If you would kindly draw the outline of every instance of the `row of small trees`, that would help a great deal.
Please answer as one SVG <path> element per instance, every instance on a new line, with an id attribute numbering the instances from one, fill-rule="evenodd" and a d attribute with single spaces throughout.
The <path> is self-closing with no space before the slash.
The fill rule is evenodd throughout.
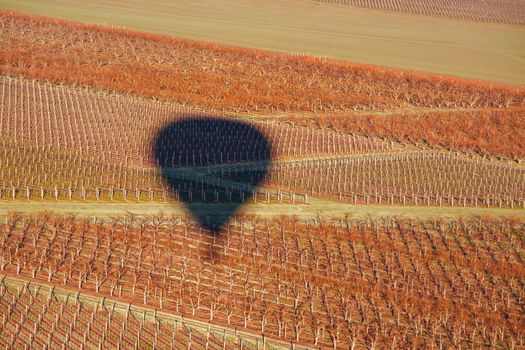
<path id="1" fill-rule="evenodd" d="M 182 197 L 185 201 L 196 202 L 223 203 L 253 201 L 271 202 L 306 203 L 308 198 L 303 194 L 259 189 L 249 186 L 247 180 L 240 183 L 222 183 L 217 179 L 205 177 L 185 176 L 181 175 L 168 184 L 157 167 L 139 168 L 113 162 L 103 156 L 87 157 L 76 151 L 58 150 L 50 145 L 40 146 L 7 140 L 0 140 L 0 198 L 32 200 L 52 199 L 57 200 L 98 200 L 179 201 Z"/>
<path id="2" fill-rule="evenodd" d="M 184 218 L 158 216 L 146 218 L 116 218 L 106 223 L 95 223 L 77 219 L 49 216 L 26 218 L 10 217 L 1 228 L 0 269 L 14 273 L 141 303 L 212 322 L 227 324 L 305 344 L 346 348 L 350 346 L 407 347 L 419 344 L 450 346 L 519 346 L 524 333 L 519 324 L 523 308 L 520 301 L 525 295 L 518 281 L 525 276 L 523 249 L 523 223 L 503 220 L 477 219 L 457 221 L 406 221 L 394 219 L 381 222 L 344 219 L 339 222 L 304 223 L 287 217 L 274 221 L 238 217 L 218 236 L 210 236 L 195 223 Z"/>
<path id="3" fill-rule="evenodd" d="M 521 160 L 525 159 L 525 131 L 515 126 L 525 124 L 525 110 L 522 106 L 516 108 L 500 109 L 441 111 L 426 111 L 394 113 L 387 118 L 381 115 L 363 114 L 355 115 L 351 118 L 336 115 L 322 116 L 295 116 L 289 119 L 298 124 L 321 128 L 327 128 L 346 133 L 354 133 L 389 139 L 407 144 L 416 144 L 480 154 L 484 156 L 499 157 Z"/>
<path id="4" fill-rule="evenodd" d="M 0 79 L 0 112 L 4 116 L 0 122 L 0 133 L 9 139 L 1 141 L 8 147 L 13 147 L 12 140 L 19 142 L 14 147 L 29 147 L 32 143 L 47 154 L 54 152 L 56 158 L 56 148 L 44 147 L 50 145 L 71 150 L 86 156 L 95 157 L 102 163 L 118 163 L 126 165 L 155 165 L 154 139 L 160 131 L 172 122 L 188 120 L 210 126 L 212 132 L 208 137 L 207 148 L 198 143 L 189 144 L 187 140 L 191 135 L 173 134 L 171 138 L 159 143 L 156 155 L 168 161 L 170 166 L 200 166 L 272 159 L 317 156 L 331 156 L 339 154 L 360 153 L 392 150 L 394 146 L 386 141 L 306 127 L 299 127 L 283 123 L 261 122 L 250 122 L 249 127 L 239 128 L 218 118 L 229 118 L 221 113 L 214 115 L 203 113 L 174 104 L 159 102 L 115 94 L 111 95 L 69 86 L 61 86 L 5 76 Z M 248 131 L 260 133 L 269 143 L 269 147 L 260 144 L 256 138 L 249 136 Z M 240 142 L 244 142 L 228 148 L 229 142 Z M 69 153 L 64 152 L 63 157 L 68 159 Z M 29 155 L 34 162 L 37 155 Z M 241 131 L 245 135 L 237 135 Z M 6 151 L 12 155 L 13 151 Z"/>
<path id="5" fill-rule="evenodd" d="M 403 204 L 417 205 L 488 206 L 525 207 L 525 170 L 520 167 L 499 162 L 490 162 L 477 157 L 472 158 L 462 157 L 446 152 L 415 151 L 410 152 L 353 156 L 329 159 L 300 160 L 280 163 L 276 162 L 270 165 L 265 184 L 284 189 L 301 189 L 314 196 L 321 196 L 354 203 Z M 221 169 L 213 175 L 241 181 L 249 181 L 254 174 L 263 171 L 259 168 L 241 164 Z"/>
<path id="6" fill-rule="evenodd" d="M 146 314 L 128 304 L 127 311 L 115 310 L 117 305 L 113 302 L 95 303 L 91 300 L 82 300 L 78 294 L 71 292 L 65 296 L 56 292 L 55 288 L 45 292 L 41 286 L 32 287 L 13 280 L 4 279 L 0 287 L 0 309 L 2 313 L 0 321 L 0 344 L 6 348 L 90 348 L 137 349 L 148 348 L 179 348 L 190 349 L 194 347 L 232 349 L 239 348 L 239 339 L 228 338 L 206 329 L 202 326 L 198 329 L 181 320 L 170 320 L 154 313 L 150 319 L 146 318 Z"/>

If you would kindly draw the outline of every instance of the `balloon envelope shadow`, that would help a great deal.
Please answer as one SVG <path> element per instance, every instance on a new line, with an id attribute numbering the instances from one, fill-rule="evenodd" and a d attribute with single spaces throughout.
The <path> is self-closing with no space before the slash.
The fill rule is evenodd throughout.
<path id="1" fill-rule="evenodd" d="M 223 227 L 245 201 L 249 199 L 265 176 L 272 153 L 271 147 L 265 136 L 253 126 L 237 120 L 210 116 L 181 118 L 165 127 L 157 134 L 154 144 L 155 157 L 165 181 L 171 190 L 173 196 L 181 201 L 203 228 L 213 235 L 218 235 Z M 250 170 L 244 172 L 236 171 L 240 166 Z"/>

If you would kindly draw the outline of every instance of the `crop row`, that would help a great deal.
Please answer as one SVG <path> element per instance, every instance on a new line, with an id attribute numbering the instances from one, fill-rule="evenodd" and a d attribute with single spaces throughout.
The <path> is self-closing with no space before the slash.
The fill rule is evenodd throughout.
<path id="1" fill-rule="evenodd" d="M 504 0 L 463 0 L 459 1 L 441 0 L 425 1 L 407 0 L 314 0 L 317 2 L 354 6 L 358 7 L 394 11 L 422 15 L 447 17 L 477 21 L 525 25 L 525 5 L 522 1 Z"/>
<path id="2" fill-rule="evenodd" d="M 66 149 L 73 149 L 86 154 L 101 156 L 114 162 L 156 165 L 156 156 L 169 160 L 169 166 L 198 166 L 240 162 L 254 160 L 306 157 L 391 150 L 395 146 L 389 142 L 305 127 L 296 127 L 286 124 L 265 122 L 242 123 L 237 119 L 210 115 L 172 104 L 114 94 L 105 94 L 85 89 L 54 85 L 5 76 L 0 76 L 0 135 L 20 141 L 28 141 L 41 145 L 52 145 Z M 169 126 L 182 121 L 189 123 L 188 135 L 181 134 L 181 130 Z M 170 131 L 169 138 L 162 139 L 157 146 L 155 140 L 163 130 Z M 204 142 L 201 135 L 192 135 L 204 127 L 209 131 Z M 198 128 L 191 129 L 191 124 L 200 123 Z M 262 145 L 260 139 L 265 139 L 269 146 Z M 201 142 L 188 142 L 199 137 Z M 252 137 L 255 132 L 261 137 Z"/>
<path id="3" fill-rule="evenodd" d="M 383 138 L 403 143 L 412 143 L 425 144 L 429 146 L 480 154 L 484 156 L 501 156 L 519 161 L 525 159 L 525 129 L 518 126 L 525 124 L 525 111 L 523 107 L 505 109 L 466 110 L 452 111 L 424 111 L 397 113 L 391 114 L 386 118 L 382 115 L 363 114 L 350 117 L 335 114 L 312 116 L 296 116 L 287 118 L 297 124 L 317 128 L 326 128 L 345 133 L 353 133 Z"/>
<path id="4" fill-rule="evenodd" d="M 6 272 L 122 298 L 214 323 L 222 323 L 304 344 L 345 348 L 353 345 L 371 347 L 516 347 L 523 346 L 524 248 L 524 225 L 520 221 L 481 219 L 454 221 L 405 221 L 397 219 L 378 221 L 345 219 L 337 223 L 322 222 L 302 223 L 288 217 L 275 221 L 241 218 L 226 226 L 220 236 L 210 236 L 196 224 L 183 218 L 158 216 L 143 218 L 129 216 L 102 223 L 46 215 L 31 218 L 10 217 L 0 228 L 0 269 Z"/>
<path id="5" fill-rule="evenodd" d="M 104 163 L 105 157 L 87 157 L 73 151 L 59 150 L 50 146 L 38 146 L 6 140 L 0 140 L 0 197 L 11 198 L 97 199 L 104 198 L 112 200 L 142 199 L 147 200 L 179 200 L 182 194 L 191 201 L 218 202 L 245 201 L 262 178 L 264 184 L 288 192 L 280 199 L 279 195 L 267 190 L 255 190 L 254 200 L 271 201 L 274 197 L 278 201 L 307 201 L 305 196 L 298 193 L 356 203 L 362 203 L 427 205 L 523 207 L 525 200 L 525 171 L 521 166 L 474 157 L 469 158 L 445 152 L 428 151 L 400 152 L 347 156 L 323 159 L 314 159 L 228 164 L 209 166 L 198 174 L 187 169 L 164 171 L 157 168 L 138 168 L 117 163 Z"/>
<path id="6" fill-rule="evenodd" d="M 67 298 L 52 289 L 46 293 L 41 286 L 33 288 L 21 283 L 14 285 L 3 276 L 0 288 L 0 310 L 2 327 L 0 327 L 0 346 L 9 349 L 50 349 L 57 348 L 80 349 L 142 349 L 146 348 L 165 349 L 234 349 L 238 348 L 251 349 L 250 343 L 244 343 L 242 347 L 224 334 L 220 337 L 216 332 L 189 326 L 187 322 L 177 320 L 173 321 L 158 317 L 146 318 L 145 314 L 128 306 L 125 312 L 115 310 L 116 304 L 109 302 L 101 304 L 79 298 L 79 294 L 70 293 Z"/>
<path id="7" fill-rule="evenodd" d="M 462 157 L 446 152 L 412 152 L 345 157 L 334 159 L 325 159 L 303 160 L 273 163 L 269 167 L 265 181 L 265 185 L 274 186 L 284 189 L 301 189 L 314 196 L 322 196 L 345 201 L 369 203 L 371 199 L 377 203 L 392 204 L 397 203 L 404 204 L 427 205 L 512 206 L 525 207 L 525 168 L 500 162 L 484 160 L 478 157 L 468 158 Z M 217 177 L 249 182 L 254 175 L 263 171 L 260 166 L 241 164 L 217 168 L 209 167 L 208 173 Z"/>
<path id="8" fill-rule="evenodd" d="M 286 191 L 274 191 L 251 187 L 246 181 L 222 183 L 219 179 L 182 173 L 162 175 L 162 171 L 157 168 L 138 168 L 117 163 L 103 163 L 108 160 L 103 156 L 87 157 L 73 151 L 60 150 L 50 146 L 37 146 L 26 143 L 20 143 L 5 139 L 0 141 L 0 199 L 20 199 L 89 200 L 178 201 L 182 198 L 186 201 L 197 202 L 226 203 L 251 201 L 262 201 L 267 203 L 284 202 L 297 204 L 307 202 L 307 196 Z"/>

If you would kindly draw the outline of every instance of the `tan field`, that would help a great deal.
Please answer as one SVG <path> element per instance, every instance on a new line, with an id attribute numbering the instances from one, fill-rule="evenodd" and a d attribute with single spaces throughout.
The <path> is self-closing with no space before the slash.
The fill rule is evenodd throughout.
<path id="1" fill-rule="evenodd" d="M 487 80 L 519 84 L 525 84 L 525 28 L 518 26 L 472 22 L 441 18 L 401 14 L 347 7 L 322 5 L 307 1 L 247 0 L 213 1 L 205 0 L 186 2 L 132 0 L 128 1 L 115 1 L 110 4 L 104 1 L 56 0 L 30 0 L 26 1 L 0 0 L 0 7 L 36 14 L 63 18 L 71 20 L 121 26 L 131 29 L 158 33 L 231 45 L 331 57 L 343 60 Z"/>
<path id="2" fill-rule="evenodd" d="M 383 217 L 409 217 L 420 218 L 443 217 L 452 218 L 478 216 L 507 217 L 525 218 L 525 211 L 521 209 L 509 209 L 461 207 L 431 207 L 409 206 L 371 205 L 354 205 L 332 201 L 312 198 L 309 205 L 275 204 L 257 204 L 251 203 L 241 207 L 239 214 L 248 215 L 255 215 L 265 217 L 277 217 L 283 215 L 294 215 L 308 219 L 319 217 L 328 218 L 349 216 L 357 218 L 372 217 L 378 218 Z M 106 217 L 124 215 L 128 212 L 144 215 L 151 215 L 161 212 L 170 215 L 190 215 L 183 205 L 175 203 L 148 202 L 140 203 L 133 203 L 89 202 L 81 201 L 67 202 L 61 201 L 57 202 L 47 201 L 42 202 L 36 201 L 1 201 L 0 206 L 0 217 L 4 217 L 11 212 L 15 212 L 25 215 L 33 214 L 43 211 L 65 214 L 72 213 L 79 217 Z M 217 205 L 203 204 L 201 210 L 195 210 L 204 213 L 220 213 L 225 205 Z"/>

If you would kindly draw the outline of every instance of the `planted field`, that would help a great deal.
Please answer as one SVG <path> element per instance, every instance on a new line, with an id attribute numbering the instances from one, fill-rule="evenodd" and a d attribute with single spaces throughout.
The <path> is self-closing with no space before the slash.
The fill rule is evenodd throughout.
<path id="1" fill-rule="evenodd" d="M 174 172 L 170 177 L 176 179 L 178 189 L 170 188 L 160 170 L 154 167 L 135 167 L 107 161 L 105 156 L 88 157 L 78 153 L 50 146 L 40 146 L 28 143 L 22 143 L 11 140 L 0 140 L 0 199 L 23 200 L 42 200 L 46 199 L 59 200 L 134 201 L 179 202 L 181 195 L 189 196 L 191 202 L 232 203 L 259 199 L 268 203 L 277 202 L 303 203 L 307 201 L 304 195 L 285 191 L 278 194 L 268 190 L 255 190 L 253 196 L 247 189 L 246 181 L 224 183 L 214 178 L 210 178 L 184 172 Z"/>
<path id="2" fill-rule="evenodd" d="M 142 349 L 146 348 L 165 349 L 236 349 L 240 347 L 247 349 L 254 348 L 260 339 L 245 339 L 240 335 L 234 335 L 221 328 L 174 317 L 151 310 L 109 300 L 91 295 L 85 295 L 73 290 L 2 276 L 0 283 L 0 311 L 2 315 L 0 345 L 12 349 L 41 348 L 69 348 L 73 349 L 110 348 Z"/>
<path id="3" fill-rule="evenodd" d="M 4 76 L 2 80 L 1 111 L 5 115 L 0 122 L 0 131 L 6 138 L 1 143 L 0 198 L 15 199 L 145 200 L 154 201 L 178 200 L 183 193 L 193 201 L 214 202 L 245 202 L 251 195 L 245 186 L 254 185 L 254 177 L 265 179 L 264 185 L 287 191 L 286 199 L 266 190 L 258 191 L 252 199 L 269 202 L 272 196 L 278 201 L 296 202 L 295 194 L 304 196 L 298 202 L 307 202 L 305 194 L 356 203 L 449 206 L 523 207 L 525 183 L 523 166 L 474 156 L 468 157 L 426 149 L 407 147 L 395 142 L 346 133 L 312 127 L 272 121 L 245 121 L 246 128 L 230 125 L 231 121 L 240 120 L 238 116 L 220 113 L 216 116 L 171 103 L 65 86 L 60 86 Z M 170 123 L 183 122 L 187 125 L 184 130 L 169 128 Z M 163 176 L 168 173 L 177 188 L 170 188 Z M 510 112 L 509 121 L 522 117 L 520 112 Z M 263 146 L 256 134 L 262 135 L 270 147 Z M 166 139 L 154 144 L 162 129 Z M 337 130 L 341 120 L 335 118 L 331 122 Z M 265 159 L 269 160 L 268 174 L 264 175 L 267 167 Z M 167 172 L 160 168 L 173 169 Z"/>
<path id="4" fill-rule="evenodd" d="M 236 327 L 272 338 L 291 341 L 314 347 L 324 346 L 333 348 L 364 347 L 435 348 L 447 343 L 455 347 L 516 348 L 523 346 L 523 302 L 524 255 L 523 223 L 510 220 L 488 219 L 410 221 L 393 219 L 384 221 L 346 219 L 339 222 L 302 223 L 292 218 L 271 221 L 242 218 L 227 226 L 224 236 L 212 238 L 195 223 L 180 217 L 117 218 L 105 223 L 95 223 L 77 219 L 44 215 L 24 218 L 13 216 L 1 225 L 0 270 L 4 273 L 30 277 L 39 281 L 76 288 L 183 315 L 214 324 Z"/>
<path id="5" fill-rule="evenodd" d="M 403 143 L 426 145 L 431 147 L 475 153 L 491 157 L 502 157 L 519 161 L 525 158 L 525 130 L 521 127 L 525 122 L 525 111 L 523 107 L 507 109 L 466 109 L 445 111 L 441 110 L 411 111 L 383 114 L 369 114 L 346 116 L 342 115 L 294 116 L 287 119 L 299 125 L 315 128 L 324 128 L 346 133 L 352 133 L 384 138 Z"/>
<path id="6" fill-rule="evenodd" d="M 354 203 L 403 204 L 437 206 L 446 205 L 467 206 L 504 206 L 525 208 L 525 168 L 476 158 L 466 158 L 443 152 L 413 152 L 357 156 L 335 159 L 322 159 L 285 162 L 271 165 L 266 184 L 284 189 L 306 190 L 308 194 L 336 199 Z M 261 170 L 256 166 L 239 165 L 208 170 L 212 175 L 245 181 Z"/>
<path id="7" fill-rule="evenodd" d="M 524 104 L 525 92 L 521 88 L 426 74 L 320 59 L 306 56 L 298 57 L 262 51 L 218 46 L 217 45 L 107 28 L 2 12 L 3 26 L 1 61 L 4 72 L 63 83 L 88 85 L 99 88 L 159 98 L 167 98 L 183 103 L 221 110 L 257 112 L 287 111 L 293 112 L 392 108 L 402 106 L 438 107 L 442 106 L 465 107 L 505 107 Z"/>
<path id="8" fill-rule="evenodd" d="M 136 98 L 118 94 L 104 94 L 99 92 L 67 86 L 59 86 L 3 76 L 0 79 L 0 112 L 3 116 L 0 122 L 0 135 L 22 141 L 28 141 L 41 145 L 53 145 L 60 148 L 72 149 L 88 155 L 126 164 L 146 165 L 151 166 L 156 164 L 153 145 L 155 138 L 163 128 L 178 120 L 208 120 L 212 125 L 215 119 L 229 116 L 223 113 L 207 113 L 172 103 L 164 103 L 148 99 Z M 322 130 L 315 128 L 298 127 L 288 124 L 256 121 L 250 124 L 271 143 L 271 154 L 263 155 L 275 159 L 304 158 L 318 156 L 331 156 L 349 153 L 362 153 L 390 150 L 394 148 L 391 142 Z M 184 145 L 177 141 L 181 135 L 174 134 L 170 143 L 162 146 L 165 152 L 177 151 L 177 159 L 170 160 L 170 166 L 177 167 L 256 161 L 261 159 L 260 148 L 248 135 L 244 135 L 248 144 L 239 147 L 237 154 L 226 154 L 225 143 L 237 130 L 224 126 L 208 136 L 217 144 L 211 149 L 201 149 L 198 144 Z"/>
<path id="9" fill-rule="evenodd" d="M 335 6 L 317 3 L 311 0 L 197 0 L 190 2 L 155 1 L 152 6 L 151 0 L 131 0 L 124 2 L 68 0 L 0 0 L 0 6 L 12 10 L 88 23 L 95 23 L 141 31 L 197 40 L 212 41 L 219 44 L 279 51 L 294 54 L 328 57 L 341 60 L 472 78 L 518 84 L 525 84 L 525 68 L 522 61 L 525 29 L 521 26 L 500 25 L 488 23 L 452 20 L 446 18 L 415 16 L 408 14 L 345 6 Z M 455 7 L 470 0 L 432 2 L 439 6 Z M 502 0 L 490 10 L 491 15 L 500 11 L 503 2 L 517 4 L 522 1 Z M 420 6 L 429 8 L 430 1 L 424 1 Z M 396 1 L 391 3 L 415 3 L 415 1 Z M 513 15 L 521 16 L 517 10 Z M 491 0 L 482 3 L 495 3 Z"/>
<path id="10" fill-rule="evenodd" d="M 477 21 L 501 23 L 520 25 L 525 25 L 525 2 L 521 1 L 505 0 L 491 0 L 487 1 L 477 0 L 468 0 L 454 1 L 436 0 L 423 2 L 412 0 L 396 0 L 392 1 L 382 0 L 314 0 L 323 3 L 343 5 L 408 13 L 420 15 L 447 17 Z"/>
<path id="11" fill-rule="evenodd" d="M 519 86 L 296 55 L 192 41 L 95 24 L 84 24 L 0 10 L 0 348 L 173 349 L 509 349 L 525 349 L 525 131 L 525 88 Z M 393 24 L 401 18 L 416 22 L 422 18 L 302 1 L 257 0 L 261 22 L 282 17 L 279 33 L 291 28 L 307 41 L 315 32 L 338 40 L 324 44 L 351 52 L 344 38 L 359 41 L 360 34 L 345 30 L 337 21 L 352 22 L 344 13 L 363 13 L 368 40 L 380 40 L 388 32 L 388 41 L 375 56 L 387 57 L 393 45 L 406 56 L 417 57 L 413 47 L 435 60 L 453 62 L 464 46 L 473 60 L 462 62 L 479 70 L 489 65 L 487 76 L 500 76 L 483 41 L 495 42 L 510 62 L 522 53 L 512 46 L 522 27 L 430 18 L 407 34 Z M 521 14 L 510 14 L 504 4 L 489 15 L 485 7 L 469 12 L 469 3 L 394 1 L 344 3 L 489 21 L 520 21 Z M 187 3 L 129 1 L 118 6 L 117 21 L 142 4 L 133 16 L 145 18 L 162 9 L 180 9 L 173 18 L 195 18 L 184 14 L 189 5 L 197 16 L 209 16 L 206 25 L 221 18 L 222 1 L 203 10 L 208 0 Z M 457 34 L 476 26 L 485 39 L 440 41 L 440 32 L 420 42 L 419 29 L 435 31 L 447 22 Z M 253 10 L 233 0 L 227 3 L 233 22 L 220 24 L 232 28 L 248 21 Z M 72 11 L 99 5 L 109 17 L 116 3 L 92 1 Z M 27 0 L 50 10 L 57 1 Z M 251 25 L 233 32 L 245 37 L 257 26 Z M 293 23 L 308 22 L 313 13 L 321 21 L 295 27 Z M 389 21 L 366 21 L 365 14 L 373 14 Z M 390 23 L 394 26 L 380 35 L 373 32 Z M 61 1 L 65 11 L 78 0 Z M 275 18 L 263 18 L 272 4 Z M 508 69 L 518 78 L 521 69 Z M 159 24 L 170 12 L 158 16 Z"/>
<path id="12" fill-rule="evenodd" d="M 353 202 L 368 202 L 391 204 L 455 205 L 522 207 L 524 199 L 523 167 L 475 157 L 471 159 L 439 152 L 425 151 L 409 152 L 395 143 L 305 127 L 271 122 L 253 122 L 273 147 L 264 150 L 247 134 L 250 144 L 243 144 L 239 151 L 230 154 L 226 150 L 226 140 L 235 140 L 236 130 L 213 125 L 207 136 L 214 148 L 202 149 L 195 145 L 172 142 L 159 145 L 162 153 L 168 155 L 176 150 L 178 156 L 165 156 L 166 166 L 174 168 L 203 167 L 208 200 L 219 201 L 218 195 L 228 198 L 230 189 L 221 189 L 209 182 L 216 178 L 228 178 L 244 183 L 252 182 L 253 175 L 260 171 L 261 156 L 272 157 L 266 184 L 282 189 Z M 195 112 L 186 112 L 174 105 L 116 95 L 105 96 L 91 91 L 50 85 L 19 79 L 4 77 L 2 109 L 8 117 L 2 119 L 0 128 L 5 136 L 14 135 L 15 140 L 5 139 L 1 145 L 3 154 L 0 173 L 5 198 L 120 199 L 141 199 L 136 191 L 141 191 L 143 199 L 175 199 L 179 196 L 167 187 L 159 169 L 151 166 L 155 164 L 152 144 L 157 130 L 170 121 L 192 117 L 214 125 L 214 117 Z M 183 179 L 179 192 L 192 190 L 197 198 L 206 201 L 202 180 Z M 172 134 L 174 140 L 181 139 L 182 135 Z M 233 198 L 242 199 L 239 190 Z M 150 118 L 141 118 L 145 112 Z"/>
<path id="13" fill-rule="evenodd" d="M 320 124 L 330 124 L 335 119 L 340 129 L 360 131 L 365 135 L 391 137 L 427 142 L 434 145 L 500 156 L 523 158 L 523 134 L 519 134 L 509 140 L 505 135 L 523 122 L 524 88 L 384 68 L 346 63 L 303 56 L 299 57 L 253 50 L 235 48 L 87 25 L 82 25 L 17 14 L 2 13 L 3 32 L 0 51 L 2 71 L 60 83 L 81 85 L 170 100 L 179 103 L 170 108 L 162 104 L 143 107 L 143 102 L 132 102 L 122 96 L 117 110 L 99 101 L 103 96 L 82 92 L 75 98 L 66 90 L 3 80 L 7 103 L 21 103 L 19 109 L 31 102 L 51 104 L 53 111 L 61 107 L 60 114 L 81 113 L 87 117 L 106 112 L 132 111 L 135 122 L 133 127 L 118 121 L 107 121 L 141 141 L 150 131 L 143 128 L 143 114 L 158 120 L 159 114 L 165 116 L 189 105 L 216 114 L 226 111 L 272 114 L 285 112 L 289 121 L 300 120 L 313 113 Z M 385 110 L 393 112 L 391 120 L 383 123 L 381 114 L 365 117 L 357 115 L 359 111 L 380 112 Z M 99 135 L 88 129 L 84 138 L 74 142 L 86 145 L 99 142 Z M 76 140 L 76 132 L 59 135 L 61 142 Z M 406 112 L 427 113 L 429 109 L 441 112 L 425 118 Z M 147 144 L 142 143 L 130 151 L 143 152 Z M 27 131 L 20 127 L 10 131 L 27 136 Z M 56 130 L 69 127 L 67 121 Z M 477 125 L 486 125 L 482 134 Z M 56 120 L 53 112 L 50 128 Z M 103 119 L 114 119 L 112 113 Z M 11 114 L 12 108 L 3 113 Z"/>
<path id="14" fill-rule="evenodd" d="M 482 109 L 449 111 L 437 110 L 415 111 L 387 114 L 369 114 L 348 116 L 332 115 L 328 118 L 324 116 L 297 116 L 292 119 L 295 123 L 316 128 L 327 128 L 345 133 L 353 133 L 389 139 L 397 142 L 423 144 L 431 147 L 477 153 L 486 156 L 495 156 L 519 160 L 525 159 L 525 130 L 520 126 L 525 124 L 525 110 L 522 106 L 505 110 L 489 109 Z"/>

